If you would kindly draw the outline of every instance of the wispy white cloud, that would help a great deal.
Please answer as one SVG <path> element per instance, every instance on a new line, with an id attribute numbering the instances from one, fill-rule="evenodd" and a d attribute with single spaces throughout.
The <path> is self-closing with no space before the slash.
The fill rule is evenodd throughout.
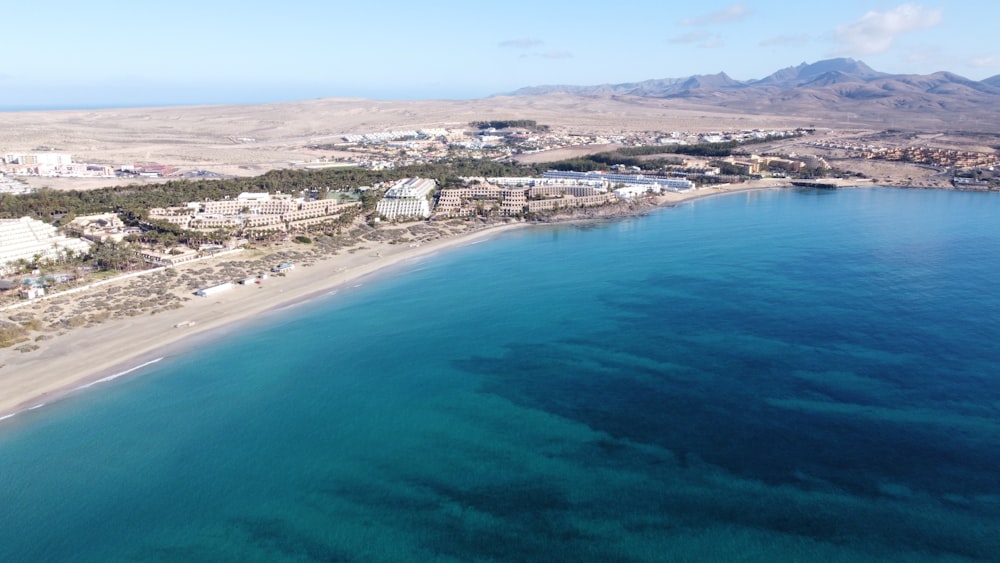
<path id="1" fill-rule="evenodd" d="M 499 47 L 504 48 L 526 49 L 530 49 L 538 47 L 544 44 L 544 41 L 538 39 L 528 38 L 517 38 L 515 39 L 510 39 L 502 41 L 498 44 Z"/>
<path id="2" fill-rule="evenodd" d="M 556 59 L 568 59 L 573 57 L 572 53 L 563 51 L 550 50 L 550 51 L 526 53 L 519 56 L 522 58 L 533 58 Z"/>
<path id="3" fill-rule="evenodd" d="M 832 54 L 843 55 L 868 55 L 882 53 L 890 49 L 898 35 L 932 27 L 941 22 L 944 13 L 939 9 L 928 9 L 920 5 L 905 3 L 885 12 L 869 11 L 856 21 L 836 27 L 835 39 L 840 45 Z"/>
<path id="4" fill-rule="evenodd" d="M 572 58 L 572 53 L 558 50 L 550 50 L 540 51 L 536 49 L 544 45 L 544 41 L 539 39 L 529 38 L 518 38 L 501 41 L 497 46 L 501 48 L 516 49 L 530 52 L 520 53 L 519 58 L 565 59 Z"/>
<path id="5" fill-rule="evenodd" d="M 970 63 L 973 67 L 980 68 L 1000 68 L 1000 56 L 990 55 L 973 58 Z"/>
<path id="6" fill-rule="evenodd" d="M 693 43 L 706 40 L 712 36 L 709 32 L 701 31 L 693 31 L 690 32 L 674 36 L 668 40 L 672 43 Z"/>
<path id="7" fill-rule="evenodd" d="M 720 10 L 699 16 L 681 19 L 679 24 L 689 26 L 699 26 L 734 22 L 744 20 L 751 15 L 751 10 L 742 4 L 735 4 Z"/>
<path id="8" fill-rule="evenodd" d="M 783 35 L 771 37 L 763 40 L 757 44 L 762 47 L 783 46 L 801 46 L 807 44 L 810 39 L 808 35 L 803 34 L 801 35 Z"/>
<path id="9" fill-rule="evenodd" d="M 704 48 L 713 48 L 722 46 L 722 42 L 719 37 L 707 31 L 698 30 L 674 36 L 669 39 L 669 43 L 680 44 L 697 44 L 697 46 Z"/>

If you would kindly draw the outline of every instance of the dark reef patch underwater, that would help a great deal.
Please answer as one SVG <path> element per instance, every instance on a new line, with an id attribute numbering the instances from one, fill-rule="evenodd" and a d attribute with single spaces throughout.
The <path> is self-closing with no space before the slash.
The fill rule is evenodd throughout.
<path id="1" fill-rule="evenodd" d="M 788 189 L 701 200 L 645 216 L 606 223 L 529 228 L 416 263 L 309 306 L 284 311 L 92 393 L 85 393 L 0 426 L 0 560 L 541 561 L 1000 561 L 1000 277 L 1000 198 L 995 194 L 870 188 L 822 192 Z"/>

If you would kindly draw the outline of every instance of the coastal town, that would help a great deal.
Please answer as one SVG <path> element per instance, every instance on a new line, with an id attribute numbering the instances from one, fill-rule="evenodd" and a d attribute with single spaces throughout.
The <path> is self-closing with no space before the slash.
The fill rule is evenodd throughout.
<path id="1" fill-rule="evenodd" d="M 628 208 L 671 194 L 679 198 L 708 189 L 789 183 L 797 179 L 831 178 L 844 185 L 879 182 L 879 178 L 859 172 L 865 162 L 884 161 L 922 166 L 948 178 L 951 185 L 963 189 L 993 189 L 1000 181 L 994 174 L 999 158 L 994 154 L 905 144 L 892 135 L 819 134 L 814 130 L 749 129 L 745 130 L 628 132 L 619 135 L 555 132 L 531 120 L 474 121 L 464 128 L 427 128 L 341 135 L 334 143 L 309 147 L 336 155 L 297 165 L 300 172 L 350 170 L 392 171 L 459 160 L 508 163 L 513 168 L 549 155 L 580 155 L 546 169 L 535 166 L 533 176 L 465 176 L 441 180 L 416 176 L 336 188 L 318 185 L 298 190 L 241 191 L 220 199 L 189 200 L 125 215 L 111 210 L 96 214 L 63 213 L 47 217 L 20 216 L 0 220 L 0 307 L 83 285 L 102 271 L 112 274 L 175 266 L 242 249 L 310 240 L 318 234 L 360 240 L 359 228 L 386 233 L 403 224 L 435 225 L 445 222 L 467 225 L 555 220 L 576 217 L 583 209 Z M 34 178 L 103 178 L 129 182 L 142 179 L 225 180 L 219 173 L 153 163 L 78 163 L 72 155 L 44 146 L 30 151 L 4 153 L 0 176 L 0 191 L 10 197 L 28 197 L 38 189 L 24 180 Z M 115 260 L 94 260 L 96 249 L 113 247 L 119 255 Z M 231 137 L 233 144 L 253 144 L 256 137 Z M 790 149 L 804 146 L 815 149 L 810 155 Z"/>
<path id="2" fill-rule="evenodd" d="M 508 160 L 559 150 L 594 147 L 684 146 L 719 143 L 743 143 L 796 136 L 796 130 L 723 130 L 700 133 L 686 131 L 640 132 L 612 135 L 554 132 L 529 120 L 475 122 L 466 128 L 432 128 L 338 135 L 326 143 L 309 143 L 304 147 L 323 154 L 311 160 L 291 161 L 283 164 L 287 168 L 310 169 L 357 167 L 376 170 L 431 163 L 457 158 Z M 31 180 L 35 185 L 47 178 L 103 179 L 117 181 L 169 179 L 216 178 L 224 175 L 196 167 L 152 162 L 81 162 L 71 154 L 44 146 L 28 151 L 3 153 L 0 172 L 8 178 L 7 183 L 0 183 L 0 189 L 16 180 Z M 227 137 L 231 142 L 242 147 L 250 147 L 263 142 L 255 138 Z M 24 182 L 12 185 L 23 191 Z"/>
<path id="3" fill-rule="evenodd" d="M 7 55 L 0 72 L 0 563 L 45 561 L 710 562 L 1000 561 L 1000 294 L 991 288 L 1000 273 L 1000 51 L 992 41 L 1000 3 L 903 0 L 794 5 L 774 0 L 595 4 L 520 2 L 179 2 L 14 3 L 5 10 Z"/>
<path id="4" fill-rule="evenodd" d="M 917 148 L 849 142 L 850 137 L 800 129 L 766 129 L 629 133 L 620 135 L 555 132 L 530 120 L 472 122 L 469 128 L 433 128 L 344 135 L 331 144 L 310 148 L 328 154 L 311 162 L 290 163 L 282 180 L 231 177 L 203 168 L 151 163 L 79 163 L 71 154 L 50 149 L 4 153 L 0 187 L 10 209 L 29 201 L 47 201 L 44 211 L 0 218 L 0 354 L 0 367 L 53 359 L 62 338 L 81 329 L 97 335 L 139 316 L 157 315 L 163 328 L 147 336 L 150 349 L 170 340 L 217 325 L 229 308 L 262 310 L 399 261 L 503 229 L 534 224 L 639 214 L 660 206 L 726 192 L 804 185 L 824 187 L 888 184 L 881 168 L 866 168 L 866 162 L 919 166 L 959 189 L 996 189 L 995 154 Z M 76 192 L 38 187 L 37 180 L 48 178 L 102 179 L 133 184 L 125 194 L 158 193 L 161 205 L 116 204 L 94 213 L 79 212 L 58 194 L 78 193 L 81 200 L 122 191 L 114 186 Z M 252 144 L 258 139 L 234 136 L 233 143 Z M 215 197 L 191 197 L 212 186 Z M 462 167 L 482 173 L 455 174 Z"/>
<path id="5" fill-rule="evenodd" d="M 6 280 L 0 287 L 9 302 L 14 295 L 30 300 L 76 280 L 80 273 L 61 271 L 61 267 L 92 253 L 94 245 L 134 244 L 132 252 L 147 268 L 175 266 L 255 243 L 286 240 L 292 233 L 301 239 L 315 230 L 335 226 L 348 229 L 360 222 L 366 225 L 393 224 L 462 218 L 485 218 L 528 219 L 544 212 L 572 211 L 670 192 L 682 193 L 695 189 L 695 183 L 684 179 L 653 175 L 559 171 L 550 171 L 539 177 L 463 178 L 464 186 L 440 188 L 432 178 L 404 178 L 387 186 L 365 186 L 350 192 L 333 192 L 322 197 L 315 191 L 300 195 L 260 192 L 244 192 L 231 199 L 187 202 L 179 206 L 149 209 L 144 220 L 129 227 L 117 213 L 77 216 L 65 222 L 62 232 L 49 223 L 30 217 L 0 220 L 0 272 L 8 276 L 22 274 L 19 280 Z M 167 224 L 188 235 L 182 244 L 155 244 L 143 235 Z M 380 196 L 372 212 L 363 216 L 362 193 L 376 191 Z"/>
<path id="6" fill-rule="evenodd" d="M 761 156 L 769 158 L 770 166 L 798 172 L 804 169 L 811 171 L 865 169 L 865 161 L 882 161 L 922 165 L 950 183 L 968 187 L 972 177 L 978 187 L 1000 187 L 1000 179 L 991 174 L 1000 163 L 997 153 L 976 147 L 955 148 L 952 140 L 931 136 L 901 135 L 890 131 L 791 129 L 724 129 L 700 132 L 683 130 L 661 131 L 624 131 L 618 134 L 554 131 L 531 120 L 497 120 L 471 123 L 467 127 L 429 128 L 335 135 L 325 143 L 309 142 L 300 147 L 313 158 L 272 163 L 272 167 L 305 170 L 336 168 L 388 169 L 443 162 L 464 158 L 511 162 L 544 162 L 560 154 L 584 154 L 622 149 L 647 157 L 658 154 L 689 155 L 669 171 L 696 173 L 713 161 L 734 164 L 744 176 L 767 172 L 768 165 L 748 165 L 748 159 L 728 158 L 722 159 L 700 158 L 686 150 L 692 147 L 729 144 L 749 147 L 744 156 L 754 158 L 753 145 L 762 145 Z M 85 180 L 108 186 L 128 182 L 149 182 L 190 179 L 219 179 L 234 176 L 214 169 L 211 164 L 198 165 L 150 162 L 80 162 L 78 156 L 45 145 L 26 151 L 0 153 L 0 194 L 30 193 L 56 179 Z M 267 145 L 262 139 L 230 136 L 227 141 L 244 149 Z"/>

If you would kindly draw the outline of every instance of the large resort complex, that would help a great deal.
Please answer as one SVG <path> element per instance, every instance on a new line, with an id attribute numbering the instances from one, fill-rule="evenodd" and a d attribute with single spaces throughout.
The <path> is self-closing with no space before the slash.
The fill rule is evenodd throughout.
<path id="1" fill-rule="evenodd" d="M 438 217 L 456 217 L 482 215 L 519 216 L 540 211 L 599 205 L 614 201 L 615 197 L 612 192 L 602 191 L 598 188 L 577 183 L 533 178 L 471 178 L 463 188 L 442 189 L 435 212 Z"/>
<path id="2" fill-rule="evenodd" d="M 308 200 L 288 194 L 277 194 L 245 192 L 233 199 L 187 203 L 185 206 L 149 209 L 149 219 L 168 222 L 185 229 L 200 231 L 228 230 L 251 236 L 306 229 L 317 224 L 334 221 L 345 213 L 361 207 L 359 202 L 342 203 L 332 199 L 318 199 Z"/>
<path id="3" fill-rule="evenodd" d="M 297 195 L 287 193 L 243 192 L 231 198 L 187 202 L 183 205 L 151 208 L 127 226 L 116 213 L 65 218 L 65 236 L 53 225 L 27 217 L 0 221 L 0 273 L 7 274 L 56 262 L 68 253 L 80 256 L 91 254 L 94 244 L 120 244 L 128 241 L 136 259 L 151 266 L 174 266 L 257 240 L 279 240 L 320 230 L 330 231 L 329 226 L 348 227 L 357 219 L 374 224 L 481 217 L 528 218 L 541 213 L 558 213 L 581 208 L 600 206 L 649 194 L 693 189 L 694 184 L 682 178 L 622 173 L 550 171 L 539 177 L 465 177 L 459 187 L 452 182 L 442 189 L 434 179 L 413 177 L 348 191 L 304 190 Z M 165 244 L 149 237 L 146 233 L 171 229 L 176 235 Z M 375 205 L 363 210 L 362 193 L 376 193 L 365 197 Z"/>
<path id="4" fill-rule="evenodd" d="M 694 188 L 694 184 L 687 180 L 657 176 L 555 171 L 549 171 L 541 177 L 509 177 L 465 178 L 465 187 L 442 189 L 435 210 L 435 217 L 461 217 L 479 215 L 522 216 L 545 211 L 567 210 L 575 208 L 598 206 L 651 193 L 660 193 L 665 190 L 684 191 Z"/>

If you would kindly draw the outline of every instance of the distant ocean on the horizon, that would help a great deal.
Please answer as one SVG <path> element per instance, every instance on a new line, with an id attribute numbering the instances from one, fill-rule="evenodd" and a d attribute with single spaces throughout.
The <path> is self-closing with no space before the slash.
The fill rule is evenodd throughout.
<path id="1" fill-rule="evenodd" d="M 0 561 L 957 561 L 1000 561 L 1000 196 L 991 193 L 861 188 L 831 191 L 786 189 L 721 196 L 610 222 L 529 227 L 404 265 L 351 288 L 238 325 L 126 377 L 0 423 Z"/>
<path id="2" fill-rule="evenodd" d="M 123 109 L 134 109 L 164 107 L 178 107 L 224 105 L 246 105 L 252 103 L 271 103 L 267 102 L 178 102 L 151 103 L 142 102 L 130 103 L 126 102 L 106 104 L 77 104 L 63 105 L 59 104 L 47 105 L 20 105 L 0 106 L 0 113 L 9 113 L 43 111 L 89 111 Z"/>
<path id="3" fill-rule="evenodd" d="M 184 103 L 165 103 L 161 104 L 153 103 L 122 103 L 118 104 L 108 104 L 50 105 L 18 105 L 0 106 L 0 113 L 11 112 L 54 111 L 77 111 L 142 108 L 151 107 L 178 106 L 209 105 L 212 104 Z"/>

